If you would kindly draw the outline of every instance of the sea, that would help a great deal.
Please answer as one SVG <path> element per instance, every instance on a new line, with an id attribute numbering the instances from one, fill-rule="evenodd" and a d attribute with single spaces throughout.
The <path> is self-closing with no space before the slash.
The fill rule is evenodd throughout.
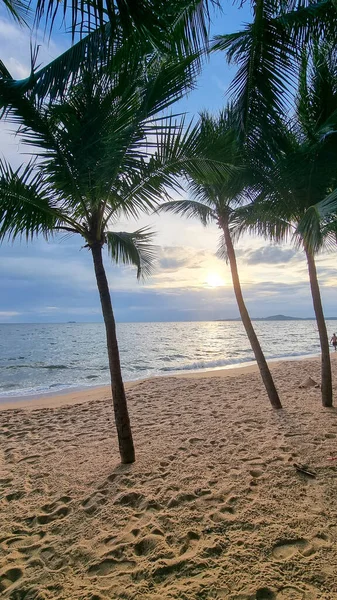
<path id="1" fill-rule="evenodd" d="M 63 324 L 0 324 L 0 401 L 6 401 L 23 396 L 32 396 L 109 384 L 109 376 L 104 325 L 99 323 L 67 323 Z M 254 363 L 254 358 L 241 321 L 213 321 L 202 322 L 121 323 L 117 325 L 120 353 L 124 380 L 129 381 L 170 374 L 224 368 Z M 315 320 L 269 321 L 255 321 L 254 325 L 267 359 L 274 360 L 285 358 L 293 359 L 301 357 L 318 355 L 320 350 L 317 326 Z M 337 330 L 337 321 L 329 320 L 327 324 L 329 335 Z"/>

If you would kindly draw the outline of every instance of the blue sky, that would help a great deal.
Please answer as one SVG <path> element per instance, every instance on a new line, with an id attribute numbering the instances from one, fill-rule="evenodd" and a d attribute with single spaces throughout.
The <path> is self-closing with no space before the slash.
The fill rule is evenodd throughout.
<path id="1" fill-rule="evenodd" d="M 219 232 L 215 226 L 205 229 L 195 221 L 187 221 L 178 217 L 165 215 L 161 217 L 143 216 L 138 223 L 122 221 L 118 226 L 119 230 L 130 230 L 149 224 L 157 231 L 158 257 L 154 276 L 138 284 L 134 269 L 113 266 L 106 255 L 106 265 L 116 318 L 120 321 L 149 321 L 204 320 L 238 317 L 238 312 L 232 290 L 228 266 L 214 256 L 217 247 Z M 0 248 L 0 322 L 30 322 L 101 321 L 101 314 L 90 255 L 79 237 L 65 238 L 59 237 L 48 243 L 41 239 L 29 244 L 24 242 L 12 244 L 4 243 Z M 278 313 L 306 316 L 313 315 L 305 261 L 302 253 L 288 247 L 269 247 L 262 240 L 246 236 L 238 245 L 238 259 L 245 297 L 252 316 L 260 317 Z M 224 54 L 214 54 L 205 66 L 194 91 L 175 107 L 192 116 L 205 109 L 216 113 L 224 104 L 228 87 L 235 71 L 233 67 L 228 68 Z M 16 26 L 4 11 L 0 11 L 1 58 L 15 77 L 24 77 L 28 73 L 30 40 L 29 32 Z M 322 286 L 322 294 L 327 315 L 337 315 L 335 296 L 337 273 L 334 256 L 322 255 L 318 259 L 318 269 Z M 240 9 L 228 2 L 223 4 L 223 14 L 213 15 L 212 35 L 238 30 L 250 18 L 249 2 Z M 11 133 L 8 123 L 1 122 L 0 127 L 0 152 L 15 167 L 28 158 L 18 151 L 24 151 Z M 48 62 L 64 50 L 70 43 L 70 36 L 62 30 L 54 33 L 48 45 L 39 31 L 36 37 L 41 46 L 39 58 L 42 63 Z"/>

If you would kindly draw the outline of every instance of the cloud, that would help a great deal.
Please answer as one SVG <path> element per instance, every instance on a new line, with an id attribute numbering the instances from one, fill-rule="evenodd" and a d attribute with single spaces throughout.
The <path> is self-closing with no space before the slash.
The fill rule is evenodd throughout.
<path id="1" fill-rule="evenodd" d="M 280 264 L 290 262 L 298 253 L 297 249 L 288 248 L 284 248 L 277 246 L 262 246 L 262 247 L 243 253 L 241 251 L 241 255 L 243 255 L 246 263 L 251 265 L 262 264 Z"/>
<path id="2" fill-rule="evenodd" d="M 116 320 L 120 322 L 128 321 L 135 322 L 205 320 L 215 320 L 231 318 L 238 318 L 239 314 L 232 288 L 228 286 L 219 288 L 191 288 L 190 287 L 160 289 L 139 287 L 132 290 L 111 289 L 112 299 Z M 93 289 L 84 290 L 76 287 L 70 288 L 49 285 L 45 286 L 37 285 L 33 284 L 22 293 L 22 285 L 8 296 L 2 294 L 0 320 L 8 322 L 62 322 L 70 320 L 89 322 L 102 321 L 101 309 L 97 290 Z M 286 314 L 292 316 L 313 317 L 312 301 L 309 284 L 277 284 L 271 281 L 244 287 L 243 292 L 248 309 L 252 317 L 264 317 L 276 314 Z M 335 287 L 322 290 L 323 300 L 327 316 L 335 316 Z"/>
<path id="3" fill-rule="evenodd" d="M 16 311 L 0 311 L 0 319 L 3 320 L 10 320 L 14 318 L 12 317 L 16 317 L 20 315 L 20 313 Z"/>
<path id="4" fill-rule="evenodd" d="M 184 252 L 184 248 L 180 247 L 163 247 L 159 249 L 158 256 L 157 266 L 159 270 L 163 270 L 167 272 L 173 272 L 180 268 L 187 266 L 189 262 L 189 258 L 186 256 L 186 252 Z"/>
<path id="5" fill-rule="evenodd" d="M 214 258 L 213 254 L 204 250 L 196 250 L 195 248 L 187 246 L 165 246 L 158 249 L 158 259 L 157 263 L 158 275 L 162 269 L 164 272 L 175 272 L 178 270 L 183 268 L 190 269 L 200 268 L 201 264 L 210 258 Z"/>
<path id="6" fill-rule="evenodd" d="M 172 258 L 164 257 L 158 261 L 160 269 L 165 270 L 174 271 L 182 267 L 187 265 L 188 263 L 187 259 Z"/>

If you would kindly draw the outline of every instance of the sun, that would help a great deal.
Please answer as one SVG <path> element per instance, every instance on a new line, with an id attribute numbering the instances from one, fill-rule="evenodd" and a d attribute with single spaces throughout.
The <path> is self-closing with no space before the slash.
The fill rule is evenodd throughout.
<path id="1" fill-rule="evenodd" d="M 209 273 L 206 278 L 206 284 L 210 287 L 220 287 L 225 285 L 225 281 L 224 280 L 219 274 L 215 273 Z"/>

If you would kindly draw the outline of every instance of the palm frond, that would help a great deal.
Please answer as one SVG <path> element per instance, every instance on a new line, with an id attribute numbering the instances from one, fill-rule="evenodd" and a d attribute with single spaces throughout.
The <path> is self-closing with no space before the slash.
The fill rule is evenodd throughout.
<path id="1" fill-rule="evenodd" d="M 235 210 L 235 214 L 231 221 L 231 233 L 236 239 L 246 232 L 260 236 L 269 241 L 274 241 L 278 243 L 285 241 L 293 236 L 294 232 L 293 224 L 286 217 L 285 211 L 281 209 L 277 212 L 277 204 L 272 201 L 265 200 L 260 202 L 258 200 L 245 206 L 239 207 Z"/>
<path id="2" fill-rule="evenodd" d="M 63 219 L 54 202 L 41 172 L 36 172 L 32 163 L 20 167 L 15 171 L 6 163 L 2 161 L 0 165 L 0 242 L 7 238 L 13 239 L 24 236 L 28 240 L 42 233 L 46 237 L 51 235 L 55 227 L 62 224 Z"/>
<path id="3" fill-rule="evenodd" d="M 316 210 L 321 219 L 337 214 L 337 188 L 336 188 L 316 205 Z"/>
<path id="4" fill-rule="evenodd" d="M 279 22 L 291 36 L 293 46 L 301 53 L 304 48 L 308 49 L 313 40 L 324 40 L 333 44 L 336 42 L 337 20 L 337 9 L 334 0 L 317 0 L 313 2 L 309 0 L 296 0 L 285 4 L 282 12 L 274 18 Z"/>
<path id="5" fill-rule="evenodd" d="M 86 70 L 100 72 L 107 63 L 115 64 L 119 58 L 118 49 L 121 53 L 121 32 L 117 30 L 113 34 L 110 23 L 106 23 L 75 43 L 66 51 L 45 66 L 40 68 L 35 67 L 38 56 L 38 47 L 34 52 L 34 56 L 31 62 L 31 72 L 27 78 L 20 80 L 13 80 L 9 83 L 14 90 L 18 90 L 23 94 L 34 95 L 41 103 L 46 96 L 52 101 L 58 98 L 62 98 L 67 90 L 72 86 L 77 84 Z M 131 39 L 129 44 L 125 42 L 122 47 L 125 60 L 131 59 Z"/>
<path id="6" fill-rule="evenodd" d="M 27 21 L 30 15 L 31 11 L 29 3 L 24 0 L 3 0 L 4 5 L 14 20 L 23 25 L 27 25 Z"/>
<path id="7" fill-rule="evenodd" d="M 169 212 L 174 214 L 178 214 L 184 217 L 191 218 L 198 218 L 204 226 L 213 221 L 213 220 L 217 220 L 217 216 L 214 210 L 210 207 L 200 202 L 192 200 L 174 200 L 176 201 L 171 201 L 161 204 L 156 210 L 156 212 Z"/>
<path id="8" fill-rule="evenodd" d="M 156 54 L 159 59 L 181 60 L 194 54 L 195 60 L 191 73 L 201 68 L 201 59 L 207 42 L 210 17 L 209 12 L 210 5 L 219 6 L 218 0 L 177 0 L 173 3 L 169 3 L 164 0 L 108 0 L 93 3 L 89 0 L 81 3 L 75 0 L 70 4 L 66 1 L 62 4 L 64 16 L 71 12 L 73 35 L 80 33 L 80 40 L 64 53 L 45 67 L 35 70 L 37 50 L 33 61 L 30 76 L 14 83 L 23 91 L 37 94 L 40 99 L 49 96 L 53 98 L 62 97 L 66 90 L 80 80 L 82 72 L 86 69 L 100 74 L 110 65 L 116 62 L 116 55 L 123 53 L 124 61 L 132 63 L 138 56 L 138 63 L 142 63 L 146 56 Z M 59 0 L 38 0 L 36 10 L 36 23 L 43 17 L 50 21 L 52 27 L 57 13 L 62 9 Z"/>
<path id="9" fill-rule="evenodd" d="M 74 0 L 70 3 L 66 0 L 61 4 L 58 0 L 37 0 L 36 11 L 36 20 L 38 24 L 42 20 L 49 21 L 52 29 L 57 14 L 62 13 L 65 20 L 70 17 L 72 35 L 78 34 L 82 35 L 104 25 L 109 22 L 111 26 L 113 36 L 117 28 L 121 29 L 125 39 L 136 33 L 140 43 L 167 51 L 167 45 L 172 43 L 172 38 L 178 49 L 185 50 L 187 46 L 194 51 L 199 50 L 207 38 L 209 18 L 209 5 L 219 5 L 218 0 L 177 0 L 170 2 L 163 0 L 101 0 L 94 2 L 90 0 Z"/>
<path id="10" fill-rule="evenodd" d="M 224 235 L 221 235 L 219 239 L 218 247 L 216 252 L 216 256 L 221 260 L 224 260 L 227 264 L 228 262 L 228 255 L 227 248 L 225 240 Z"/>
<path id="11" fill-rule="evenodd" d="M 290 87 L 296 81 L 295 58 L 296 51 L 293 46 L 291 38 L 280 22 L 275 20 L 275 3 L 271 0 L 257 0 L 254 20 L 252 24 L 248 24 L 242 32 L 216 37 L 212 49 L 226 52 L 228 62 L 238 64 L 238 70 L 229 88 L 235 102 L 235 107 L 242 134 L 247 140 L 249 144 L 253 144 L 259 147 L 260 152 L 264 151 L 266 146 L 266 139 L 275 144 L 278 138 L 281 124 L 280 116 L 284 113 L 287 102 L 290 98 Z M 273 136 L 268 135 L 273 129 Z"/>
<path id="12" fill-rule="evenodd" d="M 318 252 L 322 247 L 324 242 L 324 238 L 322 225 L 319 212 L 316 206 L 310 206 L 307 210 L 297 225 L 295 234 L 299 240 L 303 240 L 306 247 L 314 254 Z"/>
<path id="13" fill-rule="evenodd" d="M 335 50 L 330 44 L 316 42 L 313 46 L 312 56 L 309 57 L 307 52 L 303 52 L 299 83 L 299 89 L 297 97 L 297 109 L 296 113 L 299 122 L 307 139 L 314 141 L 318 133 L 322 133 L 322 127 L 325 134 L 331 130 L 331 126 L 335 127 L 336 123 L 337 101 L 337 58 Z"/>
<path id="14" fill-rule="evenodd" d="M 137 267 L 137 278 L 148 276 L 152 273 L 153 269 L 156 252 L 156 248 L 152 243 L 154 232 L 146 226 L 132 233 L 126 232 L 107 232 L 106 236 L 108 251 L 113 260 L 118 264 L 132 265 Z"/>
<path id="15" fill-rule="evenodd" d="M 140 72 L 150 60 L 152 64 L 152 72 L 149 77 L 153 77 L 153 56 L 158 64 L 157 70 L 160 75 L 155 93 L 162 87 L 162 97 L 166 94 L 171 97 L 175 95 L 172 69 L 176 68 L 176 77 L 180 77 L 176 66 L 181 65 L 186 58 L 185 72 L 190 71 L 190 80 L 199 72 L 204 45 L 201 40 L 207 35 L 208 7 L 209 3 L 217 4 L 217 0 L 178 0 L 169 9 L 166 0 L 152 0 L 152 7 L 144 0 L 129 3 L 133 6 L 130 13 L 127 0 L 116 0 L 108 4 L 116 12 L 114 18 L 97 22 L 97 26 L 65 52 L 43 68 L 36 68 L 38 49 L 34 51 L 30 76 L 24 79 L 10 82 L 11 87 L 18 89 L 24 94 L 33 95 L 41 101 L 48 96 L 52 100 L 63 97 L 67 90 L 81 80 L 83 73 L 93 71 L 99 76 L 106 72 L 117 74 L 122 65 L 130 64 L 130 80 L 139 78 Z M 126 21 L 132 19 L 133 12 L 138 14 L 138 26 L 131 26 L 125 30 Z M 156 31 L 156 43 L 147 33 L 147 28 L 153 26 Z M 162 59 L 166 61 L 166 70 L 160 67 Z M 49 10 L 54 1 L 50 0 L 47 12 L 50 17 Z M 138 74 L 134 74 L 134 65 L 138 65 Z M 100 3 L 96 3 L 92 10 L 99 9 Z M 172 81 L 172 86 L 165 86 L 168 80 Z M 186 77 L 186 90 L 190 87 Z M 41 0 L 41 5 L 45 5 L 47 1 Z M 56 1 L 56 11 L 60 3 Z M 67 10 L 67 1 L 63 6 Z M 134 8 L 139 3 L 139 9 Z M 173 26 L 178 31 L 172 31 Z M 82 3 L 79 8 L 86 6 Z"/>
<path id="16" fill-rule="evenodd" d="M 291 109 L 300 71 L 301 57 L 304 51 L 312 53 L 316 41 L 328 41 L 333 48 L 337 40 L 337 9 L 333 0 L 325 0 L 314 2 L 307 0 L 296 0 L 277 4 L 272 0 L 256 0 L 254 21 L 239 32 L 225 36 L 216 36 L 212 49 L 225 51 L 229 62 L 238 64 L 238 70 L 230 88 L 235 101 L 238 118 L 240 120 L 242 133 L 246 138 L 248 146 L 257 148 L 263 162 L 265 153 L 272 152 L 283 144 L 283 115 Z"/>

